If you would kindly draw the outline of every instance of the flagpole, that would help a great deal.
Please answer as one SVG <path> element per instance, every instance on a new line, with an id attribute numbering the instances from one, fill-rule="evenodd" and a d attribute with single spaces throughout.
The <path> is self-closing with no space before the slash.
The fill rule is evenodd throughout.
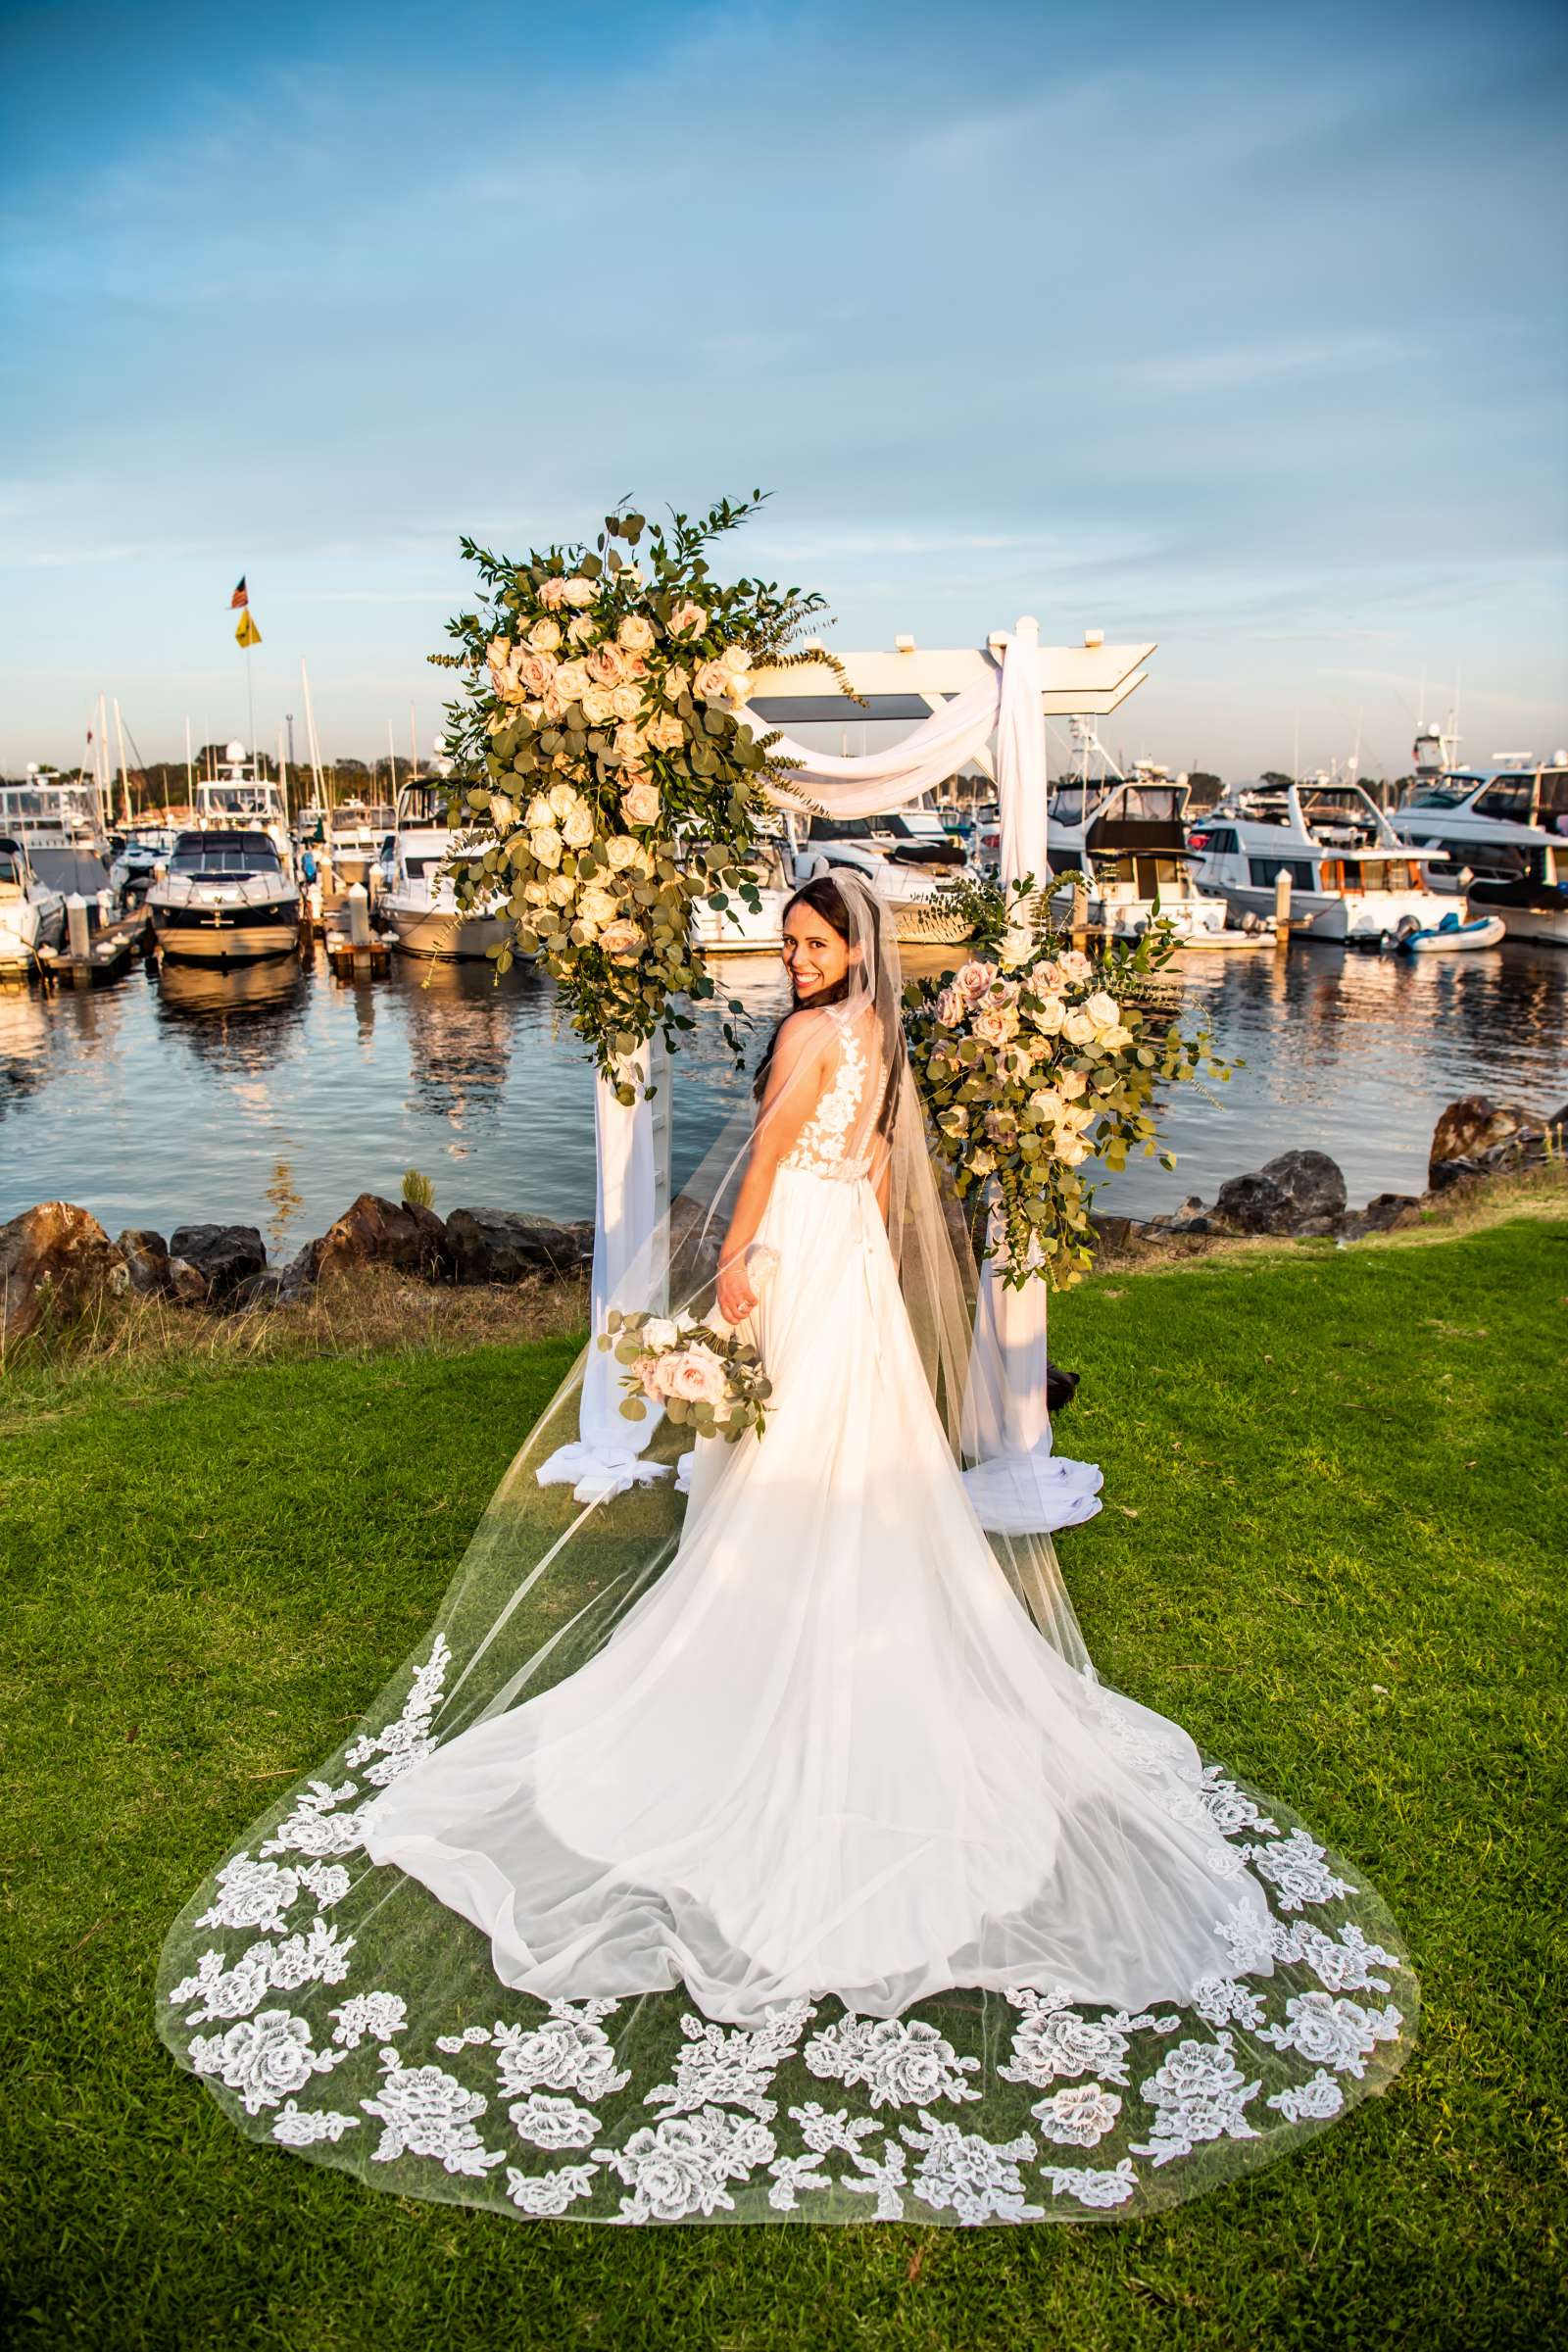
<path id="1" fill-rule="evenodd" d="M 185 762 L 187 774 L 187 803 L 193 812 L 195 807 L 191 724 L 188 712 L 185 717 Z"/>
<path id="2" fill-rule="evenodd" d="M 304 699 L 308 748 L 311 760 L 317 806 L 324 808 L 322 781 L 318 747 L 314 716 L 314 710 L 306 661 L 302 655 L 301 660 L 302 690 Z"/>

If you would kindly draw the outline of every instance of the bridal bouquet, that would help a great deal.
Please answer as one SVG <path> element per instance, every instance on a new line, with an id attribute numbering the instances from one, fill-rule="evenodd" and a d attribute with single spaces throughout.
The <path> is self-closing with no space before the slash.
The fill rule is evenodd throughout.
<path id="1" fill-rule="evenodd" d="M 771 1390 L 757 1348 L 728 1331 L 687 1317 L 612 1310 L 598 1342 L 627 1367 L 622 1384 L 629 1392 L 619 1410 L 630 1420 L 644 1418 L 649 1400 L 661 1405 L 673 1423 L 690 1423 L 699 1434 L 718 1436 L 733 1444 L 750 1428 L 762 1436 Z"/>
<path id="2" fill-rule="evenodd" d="M 904 994 L 909 1058 L 930 1118 L 935 1148 L 949 1167 L 956 1193 L 991 1207 L 979 1247 L 1003 1265 L 1004 1282 L 1017 1289 L 1042 1273 L 1057 1288 L 1071 1288 L 1092 1265 L 1091 1192 L 1079 1171 L 1091 1159 L 1118 1170 L 1136 1144 L 1151 1157 L 1160 1149 L 1152 1100 L 1157 1086 L 1194 1079 L 1201 1067 L 1224 1079 L 1230 1070 L 1214 1059 L 1206 1032 L 1184 1035 L 1169 1017 L 1150 1012 L 1151 983 L 1175 951 L 1172 939 L 1155 925 L 1134 944 L 1113 943 L 1094 958 L 1069 945 L 1064 934 L 1025 920 L 1036 890 L 1030 877 L 1008 896 L 993 889 L 977 906 L 976 953 L 956 971 L 911 983 Z"/>

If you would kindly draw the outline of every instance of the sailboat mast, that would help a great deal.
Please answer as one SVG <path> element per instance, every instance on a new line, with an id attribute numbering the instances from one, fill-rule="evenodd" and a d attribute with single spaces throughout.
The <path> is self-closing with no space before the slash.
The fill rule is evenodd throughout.
<path id="1" fill-rule="evenodd" d="M 131 809 L 123 728 L 119 699 L 115 697 L 114 710 L 118 741 L 121 777 L 122 811 L 123 818 L 127 825 L 130 821 Z"/>

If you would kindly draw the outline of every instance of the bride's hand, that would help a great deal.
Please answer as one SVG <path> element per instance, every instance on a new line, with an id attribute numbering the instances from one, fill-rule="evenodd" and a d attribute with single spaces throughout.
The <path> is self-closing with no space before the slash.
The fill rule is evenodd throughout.
<path id="1" fill-rule="evenodd" d="M 744 1258 L 738 1255 L 720 1266 L 716 1287 L 717 1303 L 724 1320 L 732 1326 L 741 1323 L 757 1306 L 757 1298 L 746 1269 Z"/>

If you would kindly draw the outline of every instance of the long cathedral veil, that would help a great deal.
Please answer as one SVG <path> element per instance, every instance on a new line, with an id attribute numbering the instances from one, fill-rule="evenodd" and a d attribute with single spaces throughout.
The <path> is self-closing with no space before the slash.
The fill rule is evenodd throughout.
<path id="1" fill-rule="evenodd" d="M 1131 2045 L 1155 2070 L 1178 2018 L 1097 2019 L 1060 1998 L 956 1989 L 903 2019 L 855 2020 L 834 2003 L 787 2003 L 759 2031 L 724 2030 L 696 2016 L 684 1991 L 547 2004 L 498 1984 L 484 1935 L 397 1869 L 368 1866 L 361 1817 L 381 1788 L 457 1734 L 560 1683 L 600 1650 L 675 1554 L 688 1509 L 701 1510 L 705 1468 L 686 1428 L 661 1424 L 627 1489 L 587 1500 L 539 1474 L 575 1438 L 586 1350 L 529 1432 L 481 1516 L 427 1636 L 345 1742 L 259 1820 L 173 1924 L 158 1971 L 159 2031 L 245 2132 L 405 2193 L 579 2219 L 1015 2221 L 1168 2205 L 1292 2143 L 1393 2074 L 1407 2044 L 1391 2024 L 1366 2027 L 1354 2076 L 1304 2086 L 1289 2045 L 1247 2057 L 1281 2092 L 1265 2115 L 1250 2084 L 1245 2125 L 1136 2160 L 1116 2123 Z M 807 1049 L 789 1058 L 810 1070 L 810 1025 L 864 1020 L 878 1041 L 877 1075 L 843 1145 L 879 1187 L 909 1321 L 952 1446 L 959 1447 L 975 1281 L 961 1217 L 938 1187 L 900 1036 L 898 953 L 880 904 L 857 879 L 835 877 L 852 934 L 844 1003 L 806 1011 Z M 1238 1959 L 1303 1992 L 1386 1984 L 1396 1968 L 1407 2020 L 1414 1989 L 1386 1912 L 1287 1823 L 1212 1773 L 1196 1794 L 1230 1836 L 1284 1839 L 1292 1883 L 1335 1908 L 1339 1944 L 1285 1919 L 1272 1949 L 1239 1949 Z M 736 1112 L 613 1301 L 710 1314 L 729 1211 L 756 1134 L 803 1125 L 812 1103 L 787 1076 Z M 1087 1656 L 1049 1537 L 990 1537 L 996 1557 L 1041 1632 L 1092 1685 Z M 1097 2070 L 1102 2131 L 1032 2097 Z M 1027 2201 L 1017 2166 L 1046 2139 L 1045 2205 Z M 1198 2033 L 1256 2011 L 1253 1995 L 1232 1986 Z M 809 1282 L 810 1269 L 780 1267 L 772 1279 Z M 822 1301 L 824 1318 L 857 1311 L 843 1299 Z"/>

